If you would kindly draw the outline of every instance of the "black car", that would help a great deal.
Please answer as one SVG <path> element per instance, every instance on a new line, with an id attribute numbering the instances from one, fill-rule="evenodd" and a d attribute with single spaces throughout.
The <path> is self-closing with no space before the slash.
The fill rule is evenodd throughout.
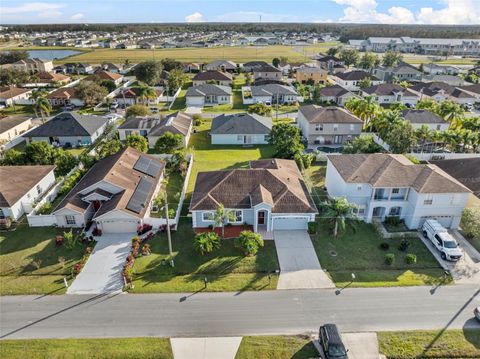
<path id="1" fill-rule="evenodd" d="M 340 334 L 335 324 L 326 324 L 321 326 L 319 332 L 319 341 L 321 345 L 327 359 L 348 359 L 347 350 L 344 345 L 341 338 Z"/>

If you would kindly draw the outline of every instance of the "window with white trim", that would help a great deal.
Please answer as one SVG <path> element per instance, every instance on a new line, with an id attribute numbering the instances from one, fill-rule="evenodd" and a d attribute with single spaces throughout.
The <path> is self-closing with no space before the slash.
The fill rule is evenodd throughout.
<path id="1" fill-rule="evenodd" d="M 237 141 L 243 141 L 243 135 L 237 135 Z"/>
<path id="2" fill-rule="evenodd" d="M 354 131 L 355 129 L 355 125 L 354 124 L 350 124 L 350 131 Z"/>
<path id="3" fill-rule="evenodd" d="M 71 215 L 67 215 L 65 216 L 66 224 L 72 225 L 76 224 L 75 216 Z"/>
<path id="4" fill-rule="evenodd" d="M 433 203 L 433 197 L 430 193 L 429 195 L 426 195 L 426 196 L 423 203 L 425 205 L 432 205 Z"/>
<path id="5" fill-rule="evenodd" d="M 202 220 L 206 222 L 213 222 L 214 220 L 214 212 L 203 212 L 202 215 Z"/>
<path id="6" fill-rule="evenodd" d="M 398 194 L 400 190 L 399 188 L 393 188 L 392 190 L 392 194 Z"/>
<path id="7" fill-rule="evenodd" d="M 336 131 L 337 131 L 339 126 L 337 125 L 339 124 L 334 124 L 333 126 L 333 130 Z"/>
<path id="8" fill-rule="evenodd" d="M 241 210 L 232 210 L 230 216 L 231 214 L 231 218 L 228 219 L 228 222 L 231 223 L 241 223 L 243 220 L 243 211 Z"/>
<path id="9" fill-rule="evenodd" d="M 357 185 L 357 190 L 360 191 L 362 190 L 362 185 Z"/>
<path id="10" fill-rule="evenodd" d="M 41 186 L 39 185 L 36 186 L 37 194 L 39 194 L 39 196 L 42 192 Z"/>
<path id="11" fill-rule="evenodd" d="M 316 124 L 315 126 L 315 130 L 318 131 L 323 131 L 323 124 Z"/>

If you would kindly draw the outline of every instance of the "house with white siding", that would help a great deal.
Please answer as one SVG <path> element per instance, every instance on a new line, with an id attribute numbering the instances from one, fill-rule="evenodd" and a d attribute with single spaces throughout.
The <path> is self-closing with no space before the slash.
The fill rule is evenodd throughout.
<path id="1" fill-rule="evenodd" d="M 159 191 L 164 174 L 165 162 L 154 157 L 140 152 L 130 147 L 126 147 L 115 154 L 104 158 L 93 165 L 77 184 L 66 196 L 53 211 L 57 227 L 70 227 L 79 228 L 87 226 L 91 223 L 104 233 L 133 233 L 137 231 L 138 226 L 143 224 L 145 218 L 149 216 L 153 201 Z"/>
<path id="2" fill-rule="evenodd" d="M 271 118 L 261 116 L 254 114 L 241 113 L 228 115 L 224 114 L 213 118 L 210 132 L 212 145 L 219 145 L 223 144 L 234 145 L 236 144 L 241 145 L 267 144 L 272 127 L 272 122 Z"/>
<path id="3" fill-rule="evenodd" d="M 250 168 L 204 172 L 197 173 L 190 209 L 192 216 L 192 225 L 194 229 L 205 229 L 214 224 L 214 213 L 221 203 L 232 216 L 224 223 L 235 226 L 251 225 L 255 232 L 268 232 L 282 230 L 306 230 L 309 222 L 314 221 L 318 211 L 294 160 L 281 159 L 265 159 L 267 160 L 250 161 Z"/>
<path id="4" fill-rule="evenodd" d="M 430 130 L 435 131 L 444 131 L 448 130 L 450 123 L 443 118 L 427 110 L 408 109 L 402 111 L 401 114 L 403 118 L 411 123 L 414 129 L 418 129 L 423 126 L 427 126 Z"/>
<path id="5" fill-rule="evenodd" d="M 420 100 L 420 96 L 415 92 L 396 84 L 386 83 L 375 85 L 364 88 L 361 91 L 362 96 L 372 96 L 375 101 L 376 102 L 381 105 L 386 105 L 398 102 L 414 107 L 418 102 Z"/>
<path id="6" fill-rule="evenodd" d="M 366 79 L 370 79 L 372 85 L 377 85 L 383 82 L 373 75 L 365 71 L 361 70 L 354 70 L 346 72 L 338 73 L 331 76 L 331 80 L 337 84 L 350 91 L 359 91 L 360 89 L 359 85 L 361 81 Z"/>
<path id="7" fill-rule="evenodd" d="M 193 86 L 188 89 L 185 96 L 186 98 L 186 103 L 187 107 L 200 107 L 213 106 L 225 104 L 231 104 L 233 100 L 232 95 L 232 90 L 229 86 L 225 86 L 210 84 L 205 84 L 203 85 Z"/>
<path id="8" fill-rule="evenodd" d="M 462 212 L 465 207 L 470 193 L 469 189 L 435 165 L 427 164 L 414 164 L 403 155 L 383 154 L 370 154 L 329 155 L 328 159 L 325 186 L 330 197 L 344 197 L 356 206 L 355 212 L 358 217 L 368 223 L 375 219 L 383 221 L 387 216 L 394 216 L 404 220 L 406 226 L 410 229 L 420 228 L 426 219 L 437 219 L 444 227 L 454 229 L 458 228 Z"/>
<path id="9" fill-rule="evenodd" d="M 0 166 L 0 218 L 10 218 L 16 221 L 24 214 L 31 212 L 35 204 L 44 194 L 48 192 L 55 183 L 55 177 L 54 172 L 55 166 L 51 165 L 45 165 L 43 166 Z"/>

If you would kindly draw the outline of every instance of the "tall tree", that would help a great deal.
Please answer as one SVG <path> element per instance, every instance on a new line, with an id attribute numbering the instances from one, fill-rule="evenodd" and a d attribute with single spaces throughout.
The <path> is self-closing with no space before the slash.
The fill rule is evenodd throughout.
<path id="1" fill-rule="evenodd" d="M 356 65 L 359 59 L 359 54 L 357 50 L 355 49 L 342 49 L 339 56 L 342 61 L 344 61 L 345 65 L 347 66 Z"/>
<path id="2" fill-rule="evenodd" d="M 399 62 L 403 60 L 403 56 L 401 53 L 393 51 L 387 51 L 384 55 L 382 61 L 383 66 L 388 67 L 392 67 L 397 66 Z"/>
<path id="3" fill-rule="evenodd" d="M 275 150 L 275 156 L 280 158 L 293 159 L 296 154 L 300 153 L 304 150 L 304 146 L 301 142 L 300 130 L 296 127 L 288 123 L 282 123 L 273 125 L 269 138 L 269 143 L 274 146 Z"/>
<path id="4" fill-rule="evenodd" d="M 148 60 L 150 61 L 145 61 L 138 64 L 137 65 L 134 70 L 134 74 L 138 80 L 152 86 L 158 83 L 161 79 L 161 74 L 163 69 L 163 65 L 160 61 L 156 61 Z"/>
<path id="5" fill-rule="evenodd" d="M 176 69 L 172 69 L 174 70 L 170 71 L 170 75 L 168 79 L 168 82 L 169 94 L 173 94 L 180 88 L 188 81 L 188 76 L 182 71 L 184 70 Z"/>
<path id="6" fill-rule="evenodd" d="M 144 105 L 148 105 L 148 104 L 150 100 L 154 100 L 157 96 L 155 89 L 149 86 L 141 86 L 139 87 L 138 88 L 138 94 L 140 99 L 143 103 Z"/>
<path id="7" fill-rule="evenodd" d="M 370 70 L 380 65 L 380 58 L 375 54 L 369 52 L 365 52 L 358 62 L 358 66 L 366 70 Z"/>
<path id="8" fill-rule="evenodd" d="M 166 154 L 173 154 L 176 150 L 182 146 L 183 140 L 182 136 L 179 134 L 174 134 L 170 132 L 166 132 L 161 136 L 159 137 L 155 144 L 154 148 L 157 153 Z"/>
<path id="9" fill-rule="evenodd" d="M 86 106 L 94 106 L 102 101 L 103 99 L 108 93 L 107 89 L 94 82 L 86 81 L 82 81 L 77 87 L 77 91 L 80 98 L 84 101 Z"/>
<path id="10" fill-rule="evenodd" d="M 141 152 L 146 153 L 148 149 L 148 142 L 146 138 L 138 134 L 132 134 L 128 136 L 127 135 L 125 142 L 127 147 L 132 147 L 136 149 Z"/>
<path id="11" fill-rule="evenodd" d="M 373 96 L 367 96 L 363 98 L 357 98 L 351 97 L 344 106 L 353 113 L 363 121 L 364 121 L 364 129 L 370 129 L 370 123 L 375 116 L 380 112 L 380 108 L 378 104 L 374 100 Z"/>
<path id="12" fill-rule="evenodd" d="M 352 217 L 353 211 L 355 205 L 348 202 L 346 198 L 342 197 L 335 197 L 325 201 L 322 205 L 323 215 L 327 218 L 329 218 L 333 224 L 333 236 L 337 238 L 339 227 L 341 230 L 345 230 L 347 218 Z"/>
<path id="13" fill-rule="evenodd" d="M 415 142 L 415 133 L 411 123 L 408 121 L 402 121 L 391 126 L 390 126 L 389 130 L 384 139 L 386 143 L 390 146 L 390 151 L 393 153 L 402 154 L 406 153 L 410 151 Z"/>
<path id="14" fill-rule="evenodd" d="M 137 105 L 133 105 L 128 107 L 126 111 L 126 118 L 134 117 L 139 116 L 146 116 L 151 114 L 151 112 L 147 106 L 138 104 Z"/>
<path id="15" fill-rule="evenodd" d="M 36 113 L 40 113 L 42 119 L 42 123 L 45 123 L 45 117 L 49 116 L 52 109 L 52 108 L 48 100 L 44 97 L 38 97 L 35 102 L 34 108 Z"/>

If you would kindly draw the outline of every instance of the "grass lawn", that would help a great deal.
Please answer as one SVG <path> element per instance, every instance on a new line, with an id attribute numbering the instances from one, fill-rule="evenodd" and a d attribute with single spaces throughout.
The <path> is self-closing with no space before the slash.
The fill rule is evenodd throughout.
<path id="1" fill-rule="evenodd" d="M 84 148 L 69 148 L 71 149 L 67 149 L 66 151 L 77 157 L 81 155 L 86 149 Z"/>
<path id="2" fill-rule="evenodd" d="M 53 63 L 58 64 L 68 62 L 82 62 L 98 64 L 105 62 L 122 63 L 127 59 L 132 63 L 136 63 L 141 61 L 166 58 L 173 58 L 179 61 L 188 62 L 197 62 L 204 63 L 219 59 L 227 59 L 236 62 L 245 62 L 255 60 L 263 60 L 269 62 L 275 57 L 284 56 L 293 62 L 309 61 L 308 55 L 322 51 L 326 51 L 333 43 L 325 43 L 312 46 L 299 47 L 278 45 L 261 47 L 248 46 L 236 47 L 200 48 L 186 48 L 164 49 L 149 50 L 141 49 L 96 49 L 65 59 L 60 59 Z"/>
<path id="3" fill-rule="evenodd" d="M 443 282 L 443 271 L 435 259 L 420 239 L 411 240 L 411 245 L 406 253 L 398 250 L 401 239 L 389 239 L 390 249 L 386 251 L 380 249 L 379 246 L 382 241 L 371 224 L 359 222 L 354 231 L 347 226 L 346 232 L 340 232 L 337 238 L 333 238 L 331 231 L 331 223 L 323 219 L 319 219 L 319 232 L 311 237 L 322 267 L 327 269 L 335 284 L 340 287 L 349 284 L 352 272 L 356 274 L 356 279 L 352 286 L 364 287 L 387 286 L 428 285 Z M 310 189 L 317 207 L 326 199 L 327 195 L 323 188 L 325 179 L 326 162 L 315 162 L 306 172 L 305 177 L 307 185 Z M 395 263 L 390 266 L 385 264 L 384 258 L 386 253 L 394 253 L 396 257 Z M 407 253 L 417 254 L 417 264 L 405 264 L 405 257 Z M 331 255 L 331 251 L 335 252 L 336 256 Z"/>
<path id="4" fill-rule="evenodd" d="M 35 113 L 32 105 L 16 105 L 14 106 L 9 106 L 4 108 L 0 110 L 0 115 L 3 116 L 35 116 Z"/>
<path id="5" fill-rule="evenodd" d="M 104 339 L 47 339 L 25 340 L 8 340 L 2 341 L 0 352 L 2 357 L 13 359 L 21 359 L 25 358 L 36 359 L 44 358 L 55 359 L 60 358 L 64 359 L 69 358 L 148 358 L 170 359 L 173 358 L 169 338 L 106 338 Z"/>
<path id="6" fill-rule="evenodd" d="M 252 358 L 259 359 L 308 359 L 318 357 L 318 353 L 311 341 L 310 337 L 304 336 L 248 336 L 243 338 L 235 359 L 248 359 Z"/>
<path id="7" fill-rule="evenodd" d="M 0 232 L 0 295 L 33 294 L 61 294 L 65 293 L 63 278 L 71 274 L 71 267 L 84 255 L 84 245 L 78 245 L 72 249 L 68 249 L 64 246 L 56 248 L 55 241 L 55 235 L 63 232 L 51 227 L 44 227 L 30 228 L 24 219 L 24 222 L 19 224 L 15 231 L 5 232 Z M 60 256 L 66 260 L 63 267 L 59 262 Z"/>
<path id="8" fill-rule="evenodd" d="M 480 358 L 480 330 L 476 329 L 467 329 L 463 330 L 447 330 L 443 332 L 435 331 L 417 331 L 395 332 L 382 332 L 378 333 L 380 352 L 386 355 L 387 359 L 405 359 L 428 358 L 446 359 L 457 358 Z"/>
<path id="9" fill-rule="evenodd" d="M 208 277 L 208 286 L 207 291 L 234 291 L 276 289 L 277 277 L 273 274 L 269 283 L 268 272 L 274 271 L 279 268 L 274 241 L 265 241 L 265 245 L 256 256 L 244 257 L 239 249 L 234 246 L 234 241 L 230 239 L 223 240 L 221 248 L 211 254 L 203 256 L 193 250 L 193 240 L 194 234 L 189 220 L 183 219 L 180 223 L 178 230 L 172 236 L 172 242 L 175 264 L 174 268 L 162 264 L 163 259 L 168 260 L 168 241 L 165 233 L 157 234 L 150 242 L 152 254 L 145 257 L 140 257 L 136 260 L 134 268 L 134 288 L 130 291 L 136 293 L 161 292 L 189 292 L 202 291 L 204 287 L 204 278 Z"/>

